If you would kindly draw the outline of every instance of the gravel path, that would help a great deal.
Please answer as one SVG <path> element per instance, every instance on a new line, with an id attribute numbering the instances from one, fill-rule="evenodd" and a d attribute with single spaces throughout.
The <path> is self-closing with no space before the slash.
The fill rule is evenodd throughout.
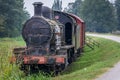
<path id="1" fill-rule="evenodd" d="M 94 80 L 120 80 L 120 63 L 119 61 L 116 65 L 115 64 L 113 68 L 112 68 L 107 72 L 102 75 L 96 79 Z M 93 34 L 87 34 L 87 35 L 96 37 L 100 37 L 112 40 L 120 43 L 120 37 L 116 36 L 105 35 Z"/>
<path id="2" fill-rule="evenodd" d="M 120 43 L 120 37 L 116 36 L 109 35 L 105 35 L 95 34 L 86 34 L 90 36 L 100 37 L 112 40 Z"/>

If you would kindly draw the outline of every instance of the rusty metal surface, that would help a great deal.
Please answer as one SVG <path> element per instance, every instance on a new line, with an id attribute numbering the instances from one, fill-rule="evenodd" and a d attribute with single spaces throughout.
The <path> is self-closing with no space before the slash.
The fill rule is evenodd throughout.
<path id="1" fill-rule="evenodd" d="M 62 63 L 63 64 L 64 63 L 67 56 L 65 55 L 57 55 L 53 56 L 24 56 L 23 59 L 24 64 L 56 64 L 59 63 L 57 64 Z"/>

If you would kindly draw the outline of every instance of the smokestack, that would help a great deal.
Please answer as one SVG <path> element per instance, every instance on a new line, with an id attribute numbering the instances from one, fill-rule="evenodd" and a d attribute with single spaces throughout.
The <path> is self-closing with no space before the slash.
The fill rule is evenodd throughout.
<path id="1" fill-rule="evenodd" d="M 41 2 L 35 2 L 34 4 L 33 2 L 34 8 L 34 16 L 41 16 L 42 14 L 42 7 L 43 3 Z"/>

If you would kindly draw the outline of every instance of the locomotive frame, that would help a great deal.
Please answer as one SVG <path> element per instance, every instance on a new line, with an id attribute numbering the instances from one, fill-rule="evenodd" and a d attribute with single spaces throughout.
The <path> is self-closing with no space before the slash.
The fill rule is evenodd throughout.
<path id="1" fill-rule="evenodd" d="M 80 54 L 83 50 L 83 49 L 85 42 L 85 24 L 83 20 L 76 16 L 72 14 L 58 11 L 55 11 L 47 7 L 44 6 L 43 7 L 41 2 L 36 2 L 34 3 L 35 11 L 35 15 L 25 23 L 22 34 L 24 39 L 26 42 L 26 47 L 16 48 L 15 47 L 13 51 L 14 55 L 12 58 L 12 62 L 15 62 L 21 64 L 20 69 L 26 72 L 30 72 L 30 70 L 35 71 L 36 66 L 38 67 L 36 68 L 42 69 L 47 67 L 48 68 L 56 73 L 57 73 L 63 70 L 64 69 L 76 59 Z M 59 41 L 58 41 L 59 50 L 58 51 L 56 47 L 50 50 L 54 52 L 49 52 L 50 48 L 49 50 L 50 47 L 44 47 L 45 50 L 47 54 L 42 55 L 43 54 L 39 54 L 43 51 L 40 52 L 41 48 L 40 46 L 35 47 L 37 46 L 32 45 L 28 42 L 29 40 L 27 36 L 28 36 L 30 32 L 30 37 L 31 35 L 32 29 L 30 30 L 27 29 L 34 27 L 32 25 L 30 28 L 30 25 L 34 24 L 32 21 L 32 19 L 34 23 L 36 18 L 46 21 L 49 25 L 50 26 L 54 29 L 56 25 L 59 26 L 60 32 L 61 33 L 55 33 L 54 31 L 54 36 L 60 37 L 61 41 L 59 45 Z M 31 50 L 39 50 L 39 52 L 37 51 L 36 53 L 41 55 L 34 55 L 30 54 L 32 53 Z M 55 42 L 57 38 L 55 39 L 53 39 L 54 44 L 54 46 L 56 42 Z M 25 25 L 29 24 L 27 23 L 31 23 L 30 24 L 29 27 Z M 44 34 L 42 31 L 40 34 Z M 41 23 L 37 23 L 34 25 L 39 24 Z M 31 22 L 28 22 L 30 21 L 31 19 Z M 50 42 L 49 40 L 48 42 Z M 37 43 L 36 45 L 38 45 Z M 46 43 L 47 45 L 47 42 Z"/>

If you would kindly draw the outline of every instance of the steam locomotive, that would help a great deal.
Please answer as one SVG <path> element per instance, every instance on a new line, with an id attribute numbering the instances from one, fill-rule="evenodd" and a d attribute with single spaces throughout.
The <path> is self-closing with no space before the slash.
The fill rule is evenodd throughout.
<path id="1" fill-rule="evenodd" d="M 36 2 L 32 5 L 34 5 L 34 16 L 27 20 L 23 27 L 22 31 L 22 35 L 24 40 L 26 43 L 26 47 L 16 48 L 15 47 L 13 51 L 14 55 L 13 58 L 15 62 L 20 64 L 20 68 L 24 71 L 28 72 L 31 70 L 35 70 L 36 68 L 36 67 L 40 69 L 46 68 L 53 71 L 57 73 L 64 69 L 76 59 L 76 57 L 80 55 L 80 54 L 83 50 L 85 38 L 85 25 L 83 20 L 76 16 L 72 14 L 53 10 L 45 6 L 42 5 L 44 4 L 40 2 Z"/>

